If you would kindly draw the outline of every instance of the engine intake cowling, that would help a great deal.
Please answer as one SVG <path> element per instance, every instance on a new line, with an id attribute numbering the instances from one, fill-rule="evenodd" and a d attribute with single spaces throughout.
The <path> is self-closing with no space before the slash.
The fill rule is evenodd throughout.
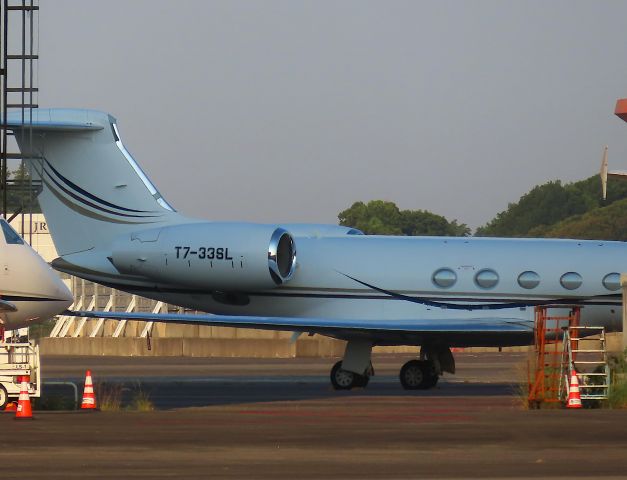
<path id="1" fill-rule="evenodd" d="M 121 273 L 139 276 L 161 283 L 194 287 L 205 290 L 236 291 L 263 289 L 275 287 L 289 281 L 294 274 L 296 263 L 296 251 L 293 237 L 287 230 L 271 225 L 236 223 L 194 223 L 145 230 L 118 238 L 114 243 L 111 260 L 116 269 Z"/>

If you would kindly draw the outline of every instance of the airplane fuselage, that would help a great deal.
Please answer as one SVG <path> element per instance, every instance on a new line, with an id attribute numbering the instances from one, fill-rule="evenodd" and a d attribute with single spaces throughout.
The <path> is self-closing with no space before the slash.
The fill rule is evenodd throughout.
<path id="1" fill-rule="evenodd" d="M 55 265 L 63 270 L 125 290 L 186 307 L 218 314 L 311 317 L 399 322 L 432 323 L 439 320 L 492 318 L 517 319 L 533 323 L 535 305 L 546 304 L 582 305 L 582 323 L 603 325 L 612 330 L 620 329 L 621 321 L 619 273 L 627 268 L 627 244 L 619 242 L 537 239 L 463 238 L 447 237 L 401 237 L 349 235 L 295 238 L 296 266 L 293 278 L 272 288 L 226 290 L 203 288 L 203 283 L 217 269 L 223 277 L 225 272 L 240 270 L 246 277 L 249 258 L 236 244 L 225 241 L 218 245 L 209 238 L 189 236 L 190 231 L 180 226 L 167 227 L 174 232 L 180 227 L 183 235 L 160 242 L 161 235 L 141 244 L 140 272 L 159 271 L 159 278 L 170 280 L 154 282 L 137 275 L 121 276 L 109 262 L 95 262 L 106 270 L 98 272 L 96 267 L 83 264 L 81 269 L 74 268 L 75 262 L 93 260 L 97 252 L 66 257 Z M 521 343 L 520 338 L 488 338 L 484 335 L 481 339 L 449 338 L 452 344 L 504 345 Z M 421 337 L 411 338 L 404 334 L 398 338 L 378 339 L 378 344 L 393 343 L 420 344 Z"/>

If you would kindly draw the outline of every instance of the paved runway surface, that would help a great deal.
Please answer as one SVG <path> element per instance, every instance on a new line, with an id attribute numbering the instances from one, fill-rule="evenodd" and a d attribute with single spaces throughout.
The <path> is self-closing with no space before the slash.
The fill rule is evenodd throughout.
<path id="1" fill-rule="evenodd" d="M 434 390 L 420 393 L 402 391 L 396 377 L 399 368 L 408 357 L 386 356 L 375 358 L 376 376 L 366 390 L 334 393 L 328 385 L 328 370 L 335 360 L 150 359 L 146 358 L 44 358 L 45 378 L 80 380 L 86 367 L 92 369 L 96 381 L 127 385 L 131 391 L 139 380 L 159 409 L 153 412 L 126 412 L 116 413 L 36 412 L 36 420 L 15 422 L 10 414 L 0 415 L 2 477 L 7 478 L 465 478 L 622 478 L 627 472 L 627 411 L 594 410 L 578 411 L 522 411 L 514 384 L 522 375 L 525 356 L 508 354 L 457 355 L 459 374 L 442 380 Z"/>
<path id="2" fill-rule="evenodd" d="M 348 392 L 336 392 L 330 387 L 329 370 L 338 359 L 244 359 L 164 358 L 131 357 L 127 358 L 105 357 L 50 357 L 42 359 L 44 379 L 51 381 L 70 380 L 82 385 L 86 368 L 91 368 L 95 382 L 123 383 L 129 396 L 137 387 L 149 393 L 154 405 L 160 409 L 200 406 L 328 398 L 334 398 Z M 398 373 L 402 364 L 413 357 L 387 355 L 377 356 L 374 363 L 376 374 L 371 380 L 367 389 L 359 389 L 349 393 L 353 396 L 416 396 L 510 396 L 521 373 L 520 367 L 527 357 L 522 355 L 462 355 L 456 375 L 445 375 L 436 389 L 425 392 L 405 392 L 398 381 Z M 57 387 L 50 386 L 47 391 L 57 392 Z"/>

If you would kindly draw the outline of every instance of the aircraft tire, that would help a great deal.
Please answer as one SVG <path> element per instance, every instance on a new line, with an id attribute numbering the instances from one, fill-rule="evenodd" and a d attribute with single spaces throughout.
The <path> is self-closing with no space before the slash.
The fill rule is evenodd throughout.
<path id="1" fill-rule="evenodd" d="M 2 385 L 0 385 L 0 410 L 4 410 L 9 400 L 8 395 L 6 388 Z"/>
<path id="2" fill-rule="evenodd" d="M 370 377 L 371 376 L 363 375 L 355 375 L 356 378 L 355 381 L 354 387 L 359 387 L 364 388 L 368 385 Z"/>
<path id="3" fill-rule="evenodd" d="M 341 369 L 342 361 L 338 361 L 332 369 L 330 376 L 332 385 L 335 390 L 349 390 L 356 387 L 365 388 L 369 382 L 370 376 L 368 375 L 360 375 L 347 371 Z"/>
<path id="4" fill-rule="evenodd" d="M 401 384 L 405 390 L 422 390 L 434 387 L 438 380 L 438 376 L 433 374 L 433 366 L 430 362 L 417 360 L 410 360 L 402 366 L 399 377 Z"/>
<path id="5" fill-rule="evenodd" d="M 356 374 L 342 369 L 342 361 L 338 361 L 333 367 L 330 374 L 330 377 L 332 385 L 335 390 L 349 390 L 356 386 Z"/>
<path id="6" fill-rule="evenodd" d="M 436 386 L 438 382 L 440 376 L 433 374 L 429 376 L 428 382 L 429 384 L 427 388 L 432 388 Z"/>

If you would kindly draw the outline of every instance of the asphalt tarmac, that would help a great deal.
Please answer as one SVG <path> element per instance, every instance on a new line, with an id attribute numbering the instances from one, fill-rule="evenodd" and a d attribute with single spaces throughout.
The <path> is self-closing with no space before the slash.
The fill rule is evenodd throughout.
<path id="1" fill-rule="evenodd" d="M 44 382 L 72 381 L 81 387 L 87 368 L 91 369 L 94 383 L 122 384 L 128 398 L 138 389 L 147 393 L 157 409 L 164 409 L 264 402 L 308 400 L 327 398 L 332 399 L 345 394 L 355 397 L 366 396 L 383 396 L 387 397 L 408 396 L 422 397 L 441 396 L 500 396 L 511 397 L 527 357 L 521 354 L 486 354 L 476 355 L 466 354 L 460 356 L 456 375 L 444 374 L 437 388 L 427 391 L 403 391 L 397 376 L 403 363 L 414 357 L 407 355 L 378 355 L 373 362 L 376 372 L 366 389 L 357 389 L 351 392 L 336 392 L 330 387 L 329 371 L 337 359 L 217 359 L 170 357 L 151 358 L 147 357 L 52 357 L 42 358 Z M 44 388 L 51 395 L 69 393 L 66 386 L 64 392 L 55 384 Z"/>
<path id="2" fill-rule="evenodd" d="M 3 478 L 477 478 L 626 478 L 627 466 L 627 411 L 605 410 L 522 410 L 516 383 L 524 376 L 524 354 L 457 354 L 458 375 L 443 378 L 435 389 L 428 392 L 405 392 L 397 381 L 398 370 L 408 356 L 377 356 L 374 363 L 377 374 L 366 389 L 336 393 L 328 386 L 328 371 L 336 359 L 309 360 L 297 359 L 279 360 L 49 357 L 43 360 L 45 379 L 82 382 L 85 368 L 91 368 L 95 381 L 124 386 L 127 393 L 142 387 L 158 409 L 151 412 L 35 412 L 35 420 L 15 421 L 12 414 L 0 414 L 0 461 Z"/>

